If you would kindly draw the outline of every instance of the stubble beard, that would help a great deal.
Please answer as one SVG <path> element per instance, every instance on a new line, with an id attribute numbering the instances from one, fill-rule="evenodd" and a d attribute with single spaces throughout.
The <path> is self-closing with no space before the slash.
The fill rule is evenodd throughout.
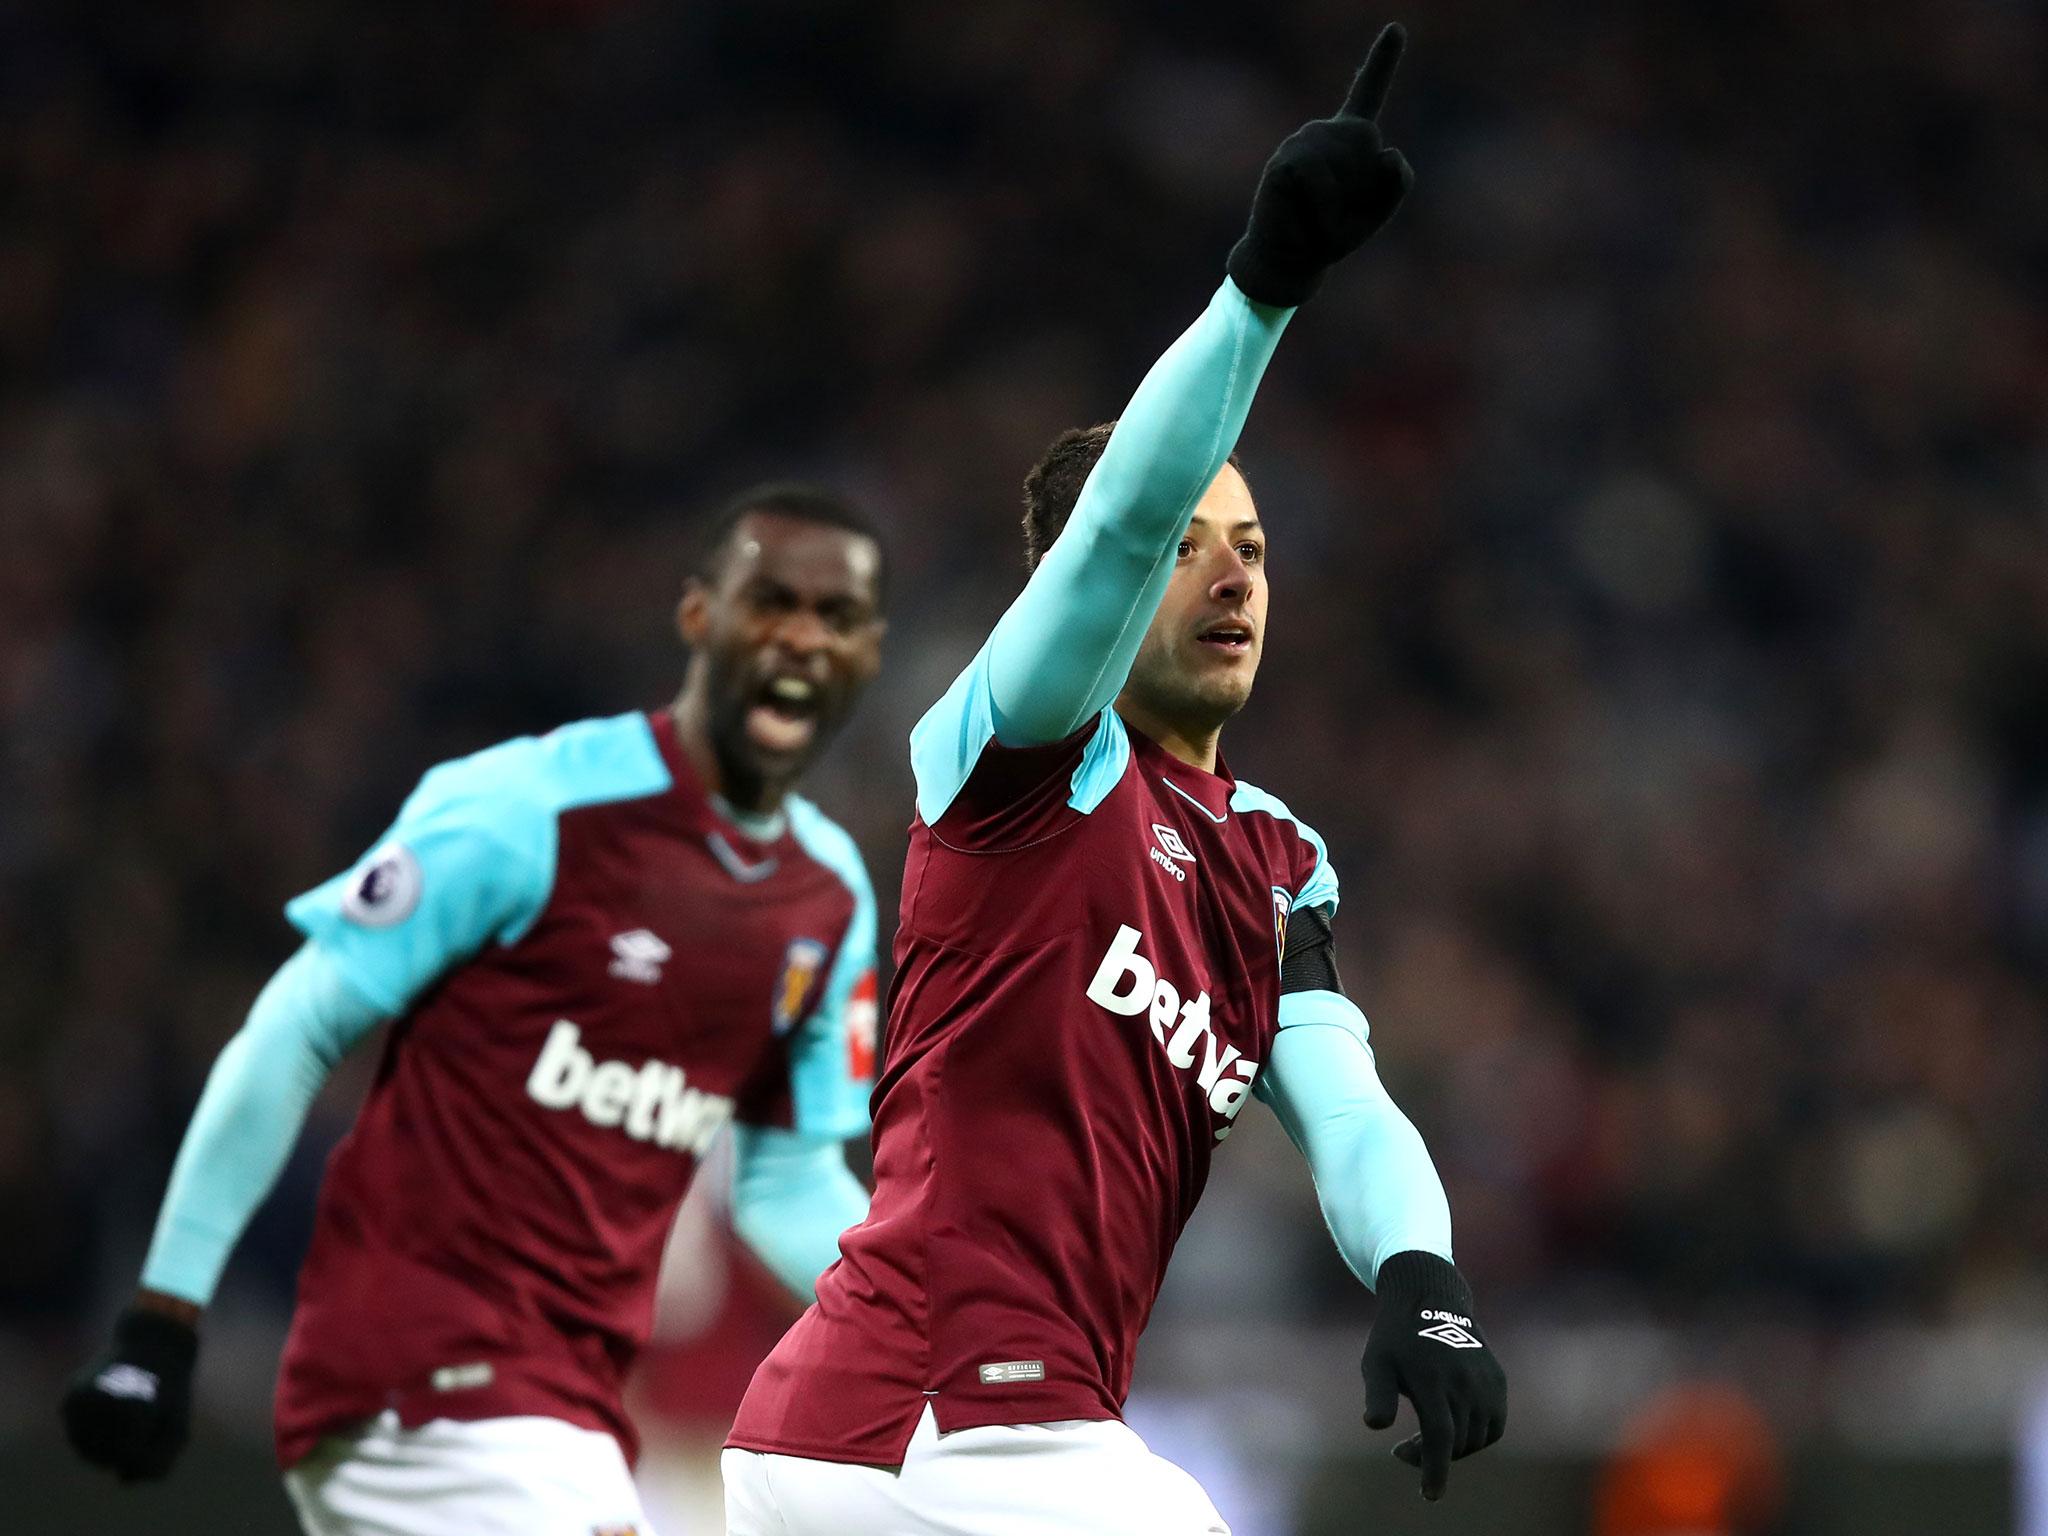
<path id="1" fill-rule="evenodd" d="M 1219 730 L 1245 706 L 1250 696 L 1253 678 L 1173 659 L 1141 656 L 1132 673 L 1131 687 L 1139 702 L 1151 713 L 1192 737 Z"/>

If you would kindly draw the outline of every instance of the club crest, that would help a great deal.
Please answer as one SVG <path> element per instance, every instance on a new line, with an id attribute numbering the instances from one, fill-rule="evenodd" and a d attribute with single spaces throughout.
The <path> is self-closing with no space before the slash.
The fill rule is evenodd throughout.
<path id="1" fill-rule="evenodd" d="M 775 1034 L 786 1034 L 804 1014 L 817 982 L 828 951 L 826 945 L 814 939 L 798 937 L 789 944 L 775 989 L 772 1007 L 772 1021 Z"/>

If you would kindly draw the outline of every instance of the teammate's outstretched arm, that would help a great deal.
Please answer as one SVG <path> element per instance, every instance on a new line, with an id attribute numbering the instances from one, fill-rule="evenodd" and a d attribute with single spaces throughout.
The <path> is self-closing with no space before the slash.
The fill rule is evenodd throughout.
<path id="1" fill-rule="evenodd" d="M 997 740 L 1012 746 L 1054 742 L 1074 732 L 1118 694 L 1174 568 L 1177 547 L 1193 509 L 1234 448 L 1260 377 L 1293 310 L 1313 293 L 1326 269 L 1362 244 L 1392 216 L 1413 180 L 1401 153 L 1385 146 L 1376 120 L 1406 41 L 1402 28 L 1391 25 L 1380 34 L 1337 114 L 1305 124 L 1278 147 L 1260 177 L 1246 231 L 1227 258 L 1229 276 L 1201 317 L 1157 362 L 1128 404 L 1067 525 L 1018 599 L 998 623 L 987 648 L 987 682 Z"/>
<path id="2" fill-rule="evenodd" d="M 1326 1221 L 1347 1264 L 1378 1296 L 1378 1310 L 1362 1362 L 1368 1427 L 1382 1430 L 1395 1422 L 1399 1396 L 1408 1396 L 1417 1413 L 1420 1431 L 1394 1448 L 1394 1455 L 1421 1469 L 1424 1497 L 1441 1498 L 1452 1460 L 1479 1451 L 1500 1438 L 1506 1423 L 1506 1376 L 1476 1320 L 1471 1289 L 1451 1260 L 1450 1216 L 1442 1185 L 1418 1131 L 1388 1096 L 1377 1075 L 1365 1017 L 1343 992 L 1334 962 L 1328 906 L 1296 911 L 1289 926 L 1278 1034 L 1255 1091 L 1270 1103 L 1310 1167 Z"/>
<path id="3" fill-rule="evenodd" d="M 117 1321 L 112 1346 L 75 1381 L 62 1402 L 66 1429 L 79 1454 L 129 1480 L 164 1477 L 187 1437 L 199 1314 L 210 1301 L 229 1253 L 278 1177 L 299 1135 L 308 1109 L 339 1059 L 385 1017 L 317 946 L 309 942 L 284 964 L 260 993 L 245 1023 L 216 1060 L 178 1154 L 135 1301 Z"/>
<path id="4" fill-rule="evenodd" d="M 230 1253 L 291 1155 L 311 1103 L 340 1059 L 454 964 L 532 920 L 545 893 L 538 850 L 553 821 L 502 795 L 486 804 L 469 794 L 461 764 L 429 774 L 380 845 L 349 871 L 298 898 L 286 910 L 308 940 L 273 976 L 214 1065 L 179 1150 L 134 1302 L 118 1318 L 111 1346 L 75 1379 L 60 1405 L 67 1434 L 81 1456 L 129 1480 L 163 1478 L 186 1441 L 201 1319 Z"/>

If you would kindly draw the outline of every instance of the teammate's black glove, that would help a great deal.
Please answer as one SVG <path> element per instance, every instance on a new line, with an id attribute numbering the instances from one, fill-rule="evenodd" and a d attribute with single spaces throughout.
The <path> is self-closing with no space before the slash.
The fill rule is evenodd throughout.
<path id="1" fill-rule="evenodd" d="M 1443 1495 L 1451 1461 L 1478 1451 L 1500 1439 L 1506 1420 L 1506 1377 L 1473 1317 L 1472 1293 L 1464 1278 L 1448 1260 L 1423 1251 L 1404 1251 L 1385 1260 L 1377 1276 L 1378 1312 L 1361 1362 L 1366 1392 L 1365 1424 L 1383 1430 L 1395 1422 L 1399 1395 L 1408 1395 L 1417 1413 L 1421 1431 L 1394 1448 L 1394 1456 L 1422 1470 L 1422 1494 L 1433 1501 Z"/>
<path id="2" fill-rule="evenodd" d="M 191 1326 L 161 1313 L 131 1306 L 116 1323 L 112 1348 L 80 1373 L 62 1399 L 61 1412 L 71 1445 L 89 1462 L 110 1468 L 125 1481 L 164 1478 L 188 1437 L 191 1387 L 199 1337 Z"/>
<path id="3" fill-rule="evenodd" d="M 1246 295 L 1261 303 L 1285 308 L 1301 304 L 1316 290 L 1324 270 L 1360 246 L 1390 218 L 1413 182 L 1413 171 L 1400 151 L 1385 147 L 1376 119 L 1406 44 L 1406 31 L 1397 24 L 1384 27 L 1354 80 L 1341 110 L 1333 117 L 1310 121 L 1282 142 L 1264 167 L 1246 230 L 1227 258 L 1228 273 Z"/>

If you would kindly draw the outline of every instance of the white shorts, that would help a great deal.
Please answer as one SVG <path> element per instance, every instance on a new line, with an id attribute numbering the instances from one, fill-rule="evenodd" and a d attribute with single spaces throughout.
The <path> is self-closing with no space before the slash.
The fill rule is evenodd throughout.
<path id="1" fill-rule="evenodd" d="M 732 1449 L 722 1452 L 728 1536 L 1127 1536 L 1228 1536 L 1228 1527 L 1198 1483 L 1183 1469 L 1150 1452 L 1137 1434 L 1122 1422 L 1081 1420 L 976 1428 L 941 1434 L 927 1405 L 899 1470 Z"/>
<path id="2" fill-rule="evenodd" d="M 285 1485 L 307 1536 L 653 1536 L 624 1457 L 614 1437 L 547 1417 L 525 1416 L 466 1421 L 437 1419 L 408 1430 L 395 1412 L 387 1411 L 351 1433 L 325 1437 L 306 1458 L 285 1472 Z"/>

